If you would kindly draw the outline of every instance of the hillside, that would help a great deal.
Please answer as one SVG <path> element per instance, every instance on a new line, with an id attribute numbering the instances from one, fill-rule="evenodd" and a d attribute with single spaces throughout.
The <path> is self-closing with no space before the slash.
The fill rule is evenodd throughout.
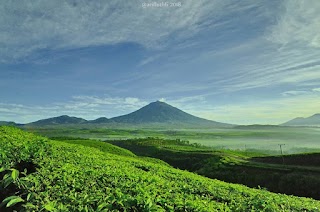
<path id="1" fill-rule="evenodd" d="M 175 139 L 145 138 L 107 141 L 110 143 L 129 150 L 140 156 L 147 156 L 160 159 L 177 168 L 194 172 L 210 178 L 222 180 L 226 182 L 240 183 L 255 188 L 260 186 L 274 192 L 314 198 L 320 200 L 320 173 L 319 154 L 304 154 L 288 155 L 284 156 L 284 161 L 281 156 L 265 156 L 266 151 L 259 152 L 250 150 L 243 151 L 237 150 L 221 150 L 200 145 L 194 143 L 190 144 L 186 141 Z"/>
<path id="2" fill-rule="evenodd" d="M 300 117 L 296 118 L 282 124 L 284 126 L 320 126 L 320 114 L 315 114 L 311 116 L 306 118 Z"/>
<path id="3" fill-rule="evenodd" d="M 94 120 L 89 121 L 86 123 L 95 124 L 104 124 L 112 122 L 111 120 L 105 117 L 102 117 L 98 118 Z"/>
<path id="4" fill-rule="evenodd" d="M 120 123 L 139 124 L 148 124 L 152 123 L 167 124 L 176 124 L 187 125 L 200 126 L 223 127 L 231 126 L 231 125 L 223 123 L 208 120 L 197 117 L 189 114 L 164 102 L 157 101 L 149 104 L 136 111 L 129 114 L 117 117 L 110 119 L 116 122 Z"/>
<path id="5" fill-rule="evenodd" d="M 95 140 L 81 139 L 59 138 L 55 138 L 53 139 L 62 142 L 71 144 L 84 146 L 89 147 L 93 147 L 103 152 L 115 154 L 123 156 L 128 156 L 135 157 L 137 156 L 130 151 L 108 143 L 101 141 Z"/>
<path id="6" fill-rule="evenodd" d="M 306 153 L 304 154 L 295 154 L 280 156 L 270 156 L 262 157 L 252 158 L 252 160 L 265 163 L 280 164 L 291 165 L 295 165 L 307 167 L 309 166 L 314 167 L 319 167 L 320 169 L 320 153 Z"/>
<path id="7" fill-rule="evenodd" d="M 30 123 L 27 125 L 36 126 L 40 126 L 53 125 L 57 125 L 74 124 L 82 124 L 87 122 L 87 120 L 81 118 L 75 117 L 71 117 L 67 115 L 62 115 L 62 116 L 45 119 L 40 120 L 35 122 Z"/>
<path id="8" fill-rule="evenodd" d="M 162 211 L 317 211 L 320 207 L 320 202 L 315 200 L 272 193 L 265 190 L 251 189 L 241 185 L 237 185 L 209 179 L 189 172 L 180 170 L 139 158 L 130 156 L 121 156 L 116 153 L 100 151 L 98 148 L 50 140 L 9 127 L 0 127 L 0 140 L 1 152 L 0 156 L 1 176 L 1 187 L 0 191 L 1 211 L 23 210 L 34 211 Z M 27 168 L 25 173 L 20 172 Z M 6 205 L 10 209 L 5 209 Z"/>
<path id="9" fill-rule="evenodd" d="M 14 122 L 0 121 L 0 126 L 17 126 L 20 125 Z"/>

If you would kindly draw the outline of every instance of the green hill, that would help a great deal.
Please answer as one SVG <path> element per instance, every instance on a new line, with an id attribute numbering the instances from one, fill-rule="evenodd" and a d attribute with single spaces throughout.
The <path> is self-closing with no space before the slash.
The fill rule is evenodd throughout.
<path id="1" fill-rule="evenodd" d="M 276 156 L 272 156 L 260 157 L 252 158 L 253 161 L 261 162 L 265 163 L 278 164 L 291 165 L 302 166 L 309 167 L 307 166 L 315 167 L 319 167 L 320 169 L 320 153 L 307 153 L 303 154 L 293 154 L 281 156 L 281 155 Z"/>
<path id="2" fill-rule="evenodd" d="M 14 122 L 2 121 L 1 121 L 0 122 L 0 126 L 17 126 L 20 125 Z"/>
<path id="3" fill-rule="evenodd" d="M 72 144 L 54 140 L 50 140 L 10 127 L 0 127 L 0 142 L 1 152 L 0 156 L 1 176 L 0 203 L 2 200 L 0 211 L 24 210 L 29 211 L 320 211 L 320 202 L 315 200 L 272 193 L 265 190 L 253 189 L 240 185 L 232 184 L 210 179 L 185 171 L 179 170 L 141 158 L 131 156 L 118 155 L 118 150 L 103 151 L 99 148 L 81 144 Z"/>
<path id="4" fill-rule="evenodd" d="M 243 184 L 253 188 L 262 187 L 274 192 L 313 198 L 320 200 L 320 174 L 319 153 L 309 154 L 286 155 L 282 158 L 281 156 L 272 156 L 266 157 L 263 153 L 249 150 L 245 151 L 233 150 L 220 150 L 195 144 L 190 144 L 186 141 L 178 140 L 147 137 L 149 138 L 119 140 L 107 141 L 120 147 L 125 148 L 140 156 L 146 156 L 161 159 L 176 168 L 182 169 L 197 173 L 204 176 L 229 182 Z"/>
<path id="5" fill-rule="evenodd" d="M 62 116 L 45 119 L 39 120 L 38 121 L 27 124 L 29 126 L 40 126 L 53 125 L 57 125 L 74 124 L 82 124 L 87 122 L 87 120 L 81 118 L 75 117 L 71 117 L 66 115 L 62 115 Z"/>
<path id="6" fill-rule="evenodd" d="M 80 139 L 61 138 L 54 138 L 54 140 L 62 141 L 62 142 L 76 145 L 80 145 L 89 147 L 93 147 L 103 152 L 108 153 L 124 156 L 128 156 L 135 157 L 137 156 L 130 151 L 108 143 L 96 140 Z"/>
<path id="7" fill-rule="evenodd" d="M 104 124 L 112 122 L 111 120 L 105 117 L 102 117 L 98 118 L 94 120 L 88 121 L 88 123 L 93 124 Z"/>

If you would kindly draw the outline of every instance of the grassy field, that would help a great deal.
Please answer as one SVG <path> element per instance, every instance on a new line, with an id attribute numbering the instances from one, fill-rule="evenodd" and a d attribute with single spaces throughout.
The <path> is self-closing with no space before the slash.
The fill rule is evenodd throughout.
<path id="1" fill-rule="evenodd" d="M 115 140 L 109 142 L 123 148 L 128 149 L 138 155 L 158 158 L 177 168 L 192 171 L 211 178 L 219 179 L 224 181 L 238 183 L 247 185 L 251 187 L 263 187 L 271 191 L 301 196 L 305 196 L 320 199 L 320 163 L 320 153 L 279 156 L 267 156 L 260 152 L 248 152 L 233 150 L 224 150 L 201 146 L 178 140 L 165 140 L 158 138 L 145 138 L 143 139 Z"/>
<path id="2" fill-rule="evenodd" d="M 10 127 L 0 127 L 0 143 L 1 151 L 0 158 L 1 176 L 0 203 L 1 211 L 98 211 L 320 211 L 320 202 L 312 199 L 277 194 L 261 189 L 252 189 L 241 185 L 237 185 L 207 178 L 185 171 L 175 169 L 158 161 L 141 158 L 108 144 L 94 145 L 93 141 L 77 140 L 78 144 L 67 141 L 50 140 Z"/>
<path id="3" fill-rule="evenodd" d="M 85 128 L 39 128 L 35 129 L 29 128 L 29 131 L 38 133 L 45 136 L 52 137 L 62 137 L 60 136 L 77 137 L 104 140 L 112 140 L 136 138 L 155 137 L 170 139 L 176 139 L 187 140 L 192 143 L 196 143 L 221 149 L 232 149 L 234 150 L 260 152 L 266 154 L 273 155 L 280 154 L 279 144 L 286 144 L 282 146 L 284 154 L 315 152 L 320 152 L 320 128 L 294 128 L 290 127 L 250 126 L 244 126 L 228 129 L 177 129 L 141 129 L 129 128 L 119 129 L 99 128 L 95 129 Z"/>
<path id="4" fill-rule="evenodd" d="M 277 164 L 292 165 L 303 166 L 310 167 L 308 166 L 315 167 L 320 167 L 320 153 L 306 153 L 304 154 L 299 154 L 285 155 L 284 157 L 278 156 L 272 156 L 260 157 L 252 158 L 253 162 L 254 161 L 265 163 Z"/>

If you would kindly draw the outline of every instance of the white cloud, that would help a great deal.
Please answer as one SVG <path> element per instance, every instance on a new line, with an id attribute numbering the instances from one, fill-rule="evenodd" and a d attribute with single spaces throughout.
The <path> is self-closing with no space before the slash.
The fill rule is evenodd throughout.
<path id="1" fill-rule="evenodd" d="M 320 44 L 320 2 L 317 0 L 304 1 L 290 0 L 283 2 L 278 14 L 272 13 L 276 18 L 274 24 L 266 27 L 264 36 L 253 40 L 238 47 L 234 47 L 221 52 L 213 53 L 214 57 L 219 56 L 228 57 L 228 55 L 239 55 L 234 61 L 234 66 L 224 71 L 230 70 L 233 74 L 220 80 L 215 80 L 215 84 L 218 84 L 216 91 L 225 92 L 229 92 L 262 87 L 269 87 L 283 85 L 298 85 L 307 84 L 312 82 L 314 86 L 320 85 L 320 54 L 319 50 Z"/>
<path id="2" fill-rule="evenodd" d="M 0 103 L 0 108 L 1 120 L 25 123 L 40 119 L 63 115 L 67 115 L 81 117 L 89 120 L 104 116 L 109 118 L 130 113 L 150 103 L 149 101 L 133 97 L 125 97 L 81 96 L 74 96 L 70 101 L 64 102 L 54 103 L 50 105 L 42 106 Z M 191 96 L 187 97 L 183 97 L 169 100 L 161 97 L 160 101 L 166 102 L 176 107 L 186 110 L 191 110 L 197 108 L 198 106 L 206 103 L 206 99 L 201 96 Z"/>
<path id="3" fill-rule="evenodd" d="M 33 121 L 40 119 L 63 115 L 69 115 L 84 118 L 89 120 L 97 118 L 103 116 L 110 118 L 116 116 L 125 114 L 129 111 L 133 111 L 147 104 L 147 102 L 142 100 L 138 98 L 130 97 L 107 97 L 85 96 L 74 96 L 71 101 L 65 102 L 53 103 L 49 105 L 39 106 L 32 105 L 10 104 L 0 103 L 1 121 L 14 121 L 18 122 L 25 123 Z"/>
<path id="4" fill-rule="evenodd" d="M 197 33 L 204 27 L 200 23 L 206 20 L 210 16 L 219 17 L 220 11 L 227 5 L 229 1 L 212 1 L 208 0 L 202 1 L 195 1 L 189 0 L 183 1 L 181 7 L 169 7 L 157 8 L 153 7 L 142 9 L 142 1 L 104 1 L 100 0 L 94 1 L 70 1 L 66 0 L 48 1 L 36 0 L 31 2 L 26 0 L 20 1 L 5 1 L 0 4 L 0 57 L 3 62 L 17 60 L 26 57 L 39 50 L 54 50 L 76 48 L 101 45 L 110 45 L 125 42 L 132 42 L 137 43 L 147 48 L 156 49 L 161 48 L 166 45 L 168 37 L 174 35 L 174 39 L 187 38 Z"/>
<path id="5" fill-rule="evenodd" d="M 143 66 L 152 62 L 159 58 L 160 58 L 161 55 L 159 54 L 154 56 L 148 57 L 142 60 L 139 64 L 139 66 Z"/>
<path id="6" fill-rule="evenodd" d="M 281 94 L 284 96 L 293 96 L 300 95 L 308 93 L 307 91 L 286 91 Z"/>
<path id="7" fill-rule="evenodd" d="M 307 117 L 319 112 L 320 104 L 319 95 L 310 94 L 304 95 L 288 96 L 278 99 L 254 101 L 252 100 L 244 102 L 237 102 L 230 104 L 226 104 L 222 106 L 216 106 L 208 104 L 202 104 L 189 109 L 187 111 L 197 116 L 217 121 L 229 123 L 240 124 L 280 124 L 297 117 Z"/>
<path id="8" fill-rule="evenodd" d="M 320 79 L 320 65 L 319 65 L 304 69 L 300 69 L 299 71 L 292 73 L 292 75 L 287 76 L 280 81 L 284 82 L 295 83 L 300 82 L 314 80 Z"/>
<path id="9" fill-rule="evenodd" d="M 166 100 L 166 102 L 187 112 L 200 117 L 221 122 L 237 124 L 279 124 L 299 116 L 306 117 L 320 112 L 319 109 L 320 108 L 319 93 L 309 90 L 308 93 L 298 95 L 287 95 L 277 99 L 253 101 L 255 100 L 250 100 L 225 104 L 220 106 L 215 105 L 215 103 L 201 96 L 192 96 L 179 98 L 171 100 L 161 99 L 162 101 Z M 14 104 L 10 104 L 0 103 L 1 121 L 14 121 L 22 123 L 26 123 L 40 119 L 63 115 L 63 114 L 85 118 L 89 120 L 104 116 L 109 118 L 129 113 L 138 109 L 148 104 L 148 101 L 132 97 L 106 97 L 84 96 L 78 96 L 67 102 L 51 104 L 46 106 L 41 106 Z M 296 94 L 294 91 L 288 92 L 292 94 Z"/>
<path id="10" fill-rule="evenodd" d="M 146 104 L 146 102 L 139 99 L 140 98 L 128 97 L 123 98 L 119 97 L 107 97 L 89 96 L 75 96 L 73 97 L 74 101 L 70 102 L 69 104 L 73 105 L 74 104 L 76 105 L 80 103 L 83 104 L 92 104 L 96 106 L 109 105 L 113 105 L 117 106 L 117 105 L 136 106 L 141 106 L 145 104 Z"/>
<path id="11" fill-rule="evenodd" d="M 300 42 L 308 45 L 311 47 L 319 48 L 320 46 L 320 8 L 320 2 L 317 0 L 299 1 L 301 0 L 285 0 L 283 6 L 285 11 L 280 15 L 278 23 L 272 28 L 270 39 L 273 43 L 274 42 L 285 45 L 296 42 Z"/>
<path id="12" fill-rule="evenodd" d="M 250 52 L 256 49 L 261 50 L 255 55 L 250 55 L 241 61 L 241 56 L 239 63 L 235 64 L 236 68 L 230 70 L 234 73 L 230 77 L 215 81 L 219 86 L 217 90 L 224 92 L 228 92 L 261 87 L 268 87 L 286 84 L 297 85 L 310 81 L 319 81 L 316 84 L 320 85 L 320 53 L 318 49 L 301 47 L 288 46 L 279 50 L 268 42 L 261 42 L 259 43 L 254 43 L 251 50 L 246 50 Z"/>
<path id="13" fill-rule="evenodd" d="M 204 96 L 200 95 L 196 96 L 187 96 L 179 98 L 169 100 L 171 99 L 168 99 L 167 101 L 168 103 L 174 105 L 178 107 L 184 107 L 186 109 L 188 108 L 186 107 L 188 104 L 190 105 L 205 104 L 206 102 L 206 100 Z"/>
<path id="14" fill-rule="evenodd" d="M 295 96 L 304 95 L 304 96 L 308 95 L 317 94 L 319 91 L 320 93 L 320 88 L 312 88 L 314 89 L 302 90 L 296 90 L 286 91 L 280 94 L 285 97 Z"/>

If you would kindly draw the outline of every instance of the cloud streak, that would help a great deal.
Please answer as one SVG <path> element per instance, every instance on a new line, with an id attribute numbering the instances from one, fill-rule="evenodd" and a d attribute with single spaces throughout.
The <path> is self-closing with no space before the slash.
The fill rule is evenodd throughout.
<path id="1" fill-rule="evenodd" d="M 319 103 L 320 93 L 305 93 L 301 95 L 287 95 L 284 97 L 276 99 L 262 100 L 257 101 L 249 100 L 241 102 L 237 102 L 230 104 L 225 104 L 221 106 L 215 106 L 208 104 L 199 104 L 198 106 L 192 105 L 185 105 L 186 111 L 198 116 L 205 118 L 222 122 L 237 124 L 280 124 L 295 118 L 299 116 L 306 117 L 313 115 L 320 107 L 320 101 Z"/>
<path id="2" fill-rule="evenodd" d="M 30 59 L 30 55 L 35 55 L 39 54 L 44 50 L 61 50 L 79 48 L 92 46 L 111 45 L 124 42 L 131 42 L 136 43 L 146 48 L 155 49 L 160 49 L 169 44 L 166 41 L 171 35 L 177 39 L 187 38 L 197 33 L 205 26 L 201 25 L 209 17 L 211 13 L 217 13 L 228 4 L 228 2 L 214 1 L 196 1 L 187 0 L 183 2 L 181 7 L 172 7 L 158 8 L 152 7 L 143 9 L 142 5 L 142 1 L 104 1 L 100 0 L 96 1 L 69 1 L 65 0 L 51 1 L 44 1 L 36 0 L 31 2 L 24 0 L 18 3 L 15 1 L 9 1 L 3 2 L 0 6 L 0 57 L 2 62 L 18 61 L 26 57 Z"/>
<path id="3" fill-rule="evenodd" d="M 48 105 L 41 106 L 33 105 L 14 104 L 4 103 L 0 103 L 1 120 L 13 121 L 21 123 L 26 123 L 34 121 L 40 119 L 63 115 L 68 115 L 81 117 L 89 120 L 94 119 L 100 117 L 107 117 L 109 118 L 127 113 L 127 111 L 133 111 L 147 104 L 147 102 L 138 98 L 130 97 L 108 97 L 86 96 L 74 96 L 70 101 L 64 102 L 59 102 Z"/>
<path id="4" fill-rule="evenodd" d="M 315 0 L 306 1 L 292 0 L 285 0 L 283 3 L 284 13 L 280 14 L 278 23 L 271 28 L 271 32 L 270 41 L 278 43 L 282 45 L 286 45 L 294 42 L 306 44 L 311 47 L 320 48 L 320 16 L 319 12 L 320 10 L 320 6 L 319 1 Z"/>

